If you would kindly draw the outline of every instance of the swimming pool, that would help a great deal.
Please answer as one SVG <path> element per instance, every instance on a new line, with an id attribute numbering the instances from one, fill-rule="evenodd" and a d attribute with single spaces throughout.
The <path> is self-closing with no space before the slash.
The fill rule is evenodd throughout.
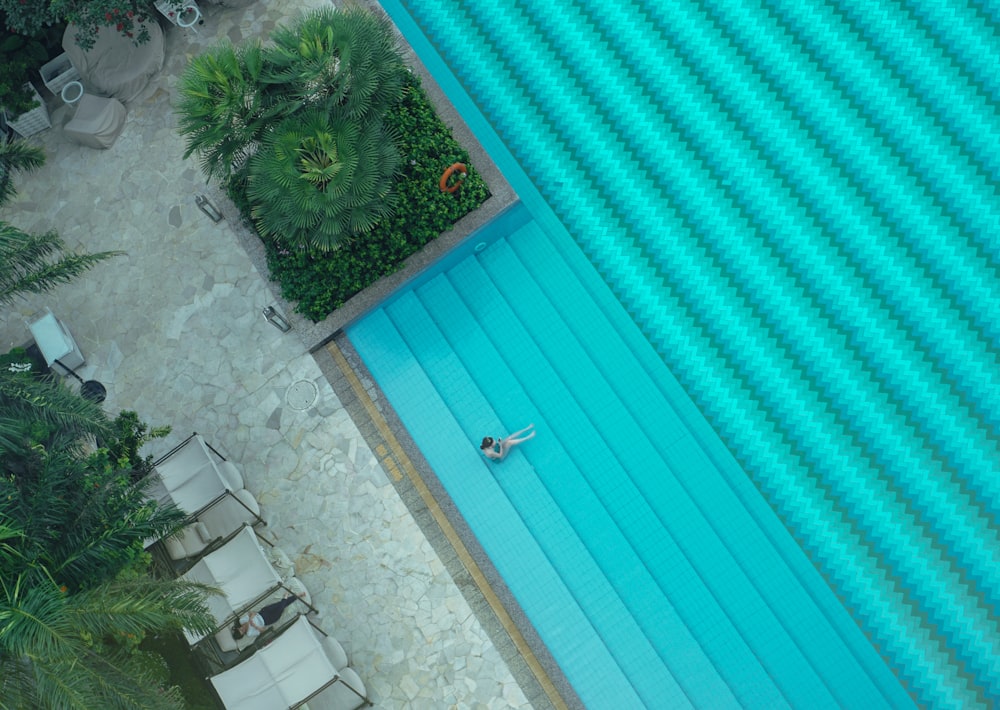
<path id="1" fill-rule="evenodd" d="M 695 410 L 630 318 L 566 235 L 544 233 L 520 204 L 473 235 L 462 249 L 347 331 L 350 339 L 558 663 L 588 707 L 900 706 L 907 698 L 850 619 Z M 527 424 L 531 419 L 540 435 L 500 464 L 488 464 L 476 449 L 479 436 Z"/>
<path id="2" fill-rule="evenodd" d="M 468 4 L 444 1 L 384 4 L 521 195 L 539 234 L 556 239 L 565 228 L 643 337 L 617 334 L 634 352 L 652 352 L 690 398 L 690 411 L 675 392 L 668 399 L 689 424 L 703 415 L 712 430 L 692 436 L 702 453 L 716 434 L 734 461 L 716 468 L 750 517 L 850 654 L 885 702 L 987 708 L 1000 697 L 997 600 L 1000 388 L 997 383 L 1000 275 L 997 182 L 1000 158 L 991 138 L 998 133 L 997 16 L 990 8 L 867 3 L 680 3 L 514 2 Z M 699 638 L 718 633 L 719 622 L 695 616 L 686 633 L 712 669 L 669 673 L 691 703 L 698 693 L 761 707 L 776 697 L 794 706 L 812 681 L 770 683 L 762 677 L 731 679 L 730 658 Z M 625 641 L 611 640 L 637 659 L 636 678 L 621 682 L 648 704 L 647 692 L 669 692 L 643 677 L 677 658 L 657 645 L 684 636 L 661 611 L 684 619 L 684 576 L 657 582 L 668 603 L 622 599 L 611 606 L 635 610 L 635 625 L 663 624 L 672 631 L 651 635 L 645 655 Z M 493 411 L 510 428 L 522 425 L 518 408 L 539 400 L 525 384 L 521 401 L 504 390 L 462 402 Z M 524 486 L 552 463 L 540 437 L 524 450 Z M 656 512 L 655 498 L 637 483 L 621 499 L 651 509 L 650 532 L 676 521 Z M 721 538 L 717 553 L 691 548 L 688 565 L 710 564 L 716 554 L 739 557 L 739 541 Z M 603 668 L 583 642 L 563 654 L 580 665 L 579 678 Z M 793 667 L 812 652 L 807 642 L 762 654 Z M 451 371 L 458 345 L 432 352 L 428 372 Z M 556 539 L 587 534 L 585 521 L 550 524 Z M 457 420 L 452 432 L 471 440 L 489 421 Z M 784 639 L 795 625 L 762 618 L 748 615 Z M 570 371 L 554 378 L 612 382 L 610 371 L 586 376 Z M 855 689 L 846 681 L 827 681 L 828 700 Z M 794 599 L 787 606 L 807 627 L 818 622 Z M 851 637 L 823 596 L 832 597 L 857 633 Z M 636 427 L 659 426 L 659 415 L 638 411 Z M 517 352 L 496 356 L 485 369 L 518 362 Z M 637 556 L 620 569 L 659 569 Z M 530 593 L 543 598 L 563 582 L 552 580 Z M 492 511 L 473 507 L 463 515 L 493 520 Z M 641 462 L 620 466 L 628 477 L 643 469 Z M 544 320 L 553 332 L 568 315 Z M 557 544 L 533 536 L 516 544 Z M 727 623 L 740 625 L 748 614 L 733 613 Z M 867 653 L 885 659 L 870 670 Z M 808 560 L 812 579 L 794 559 Z"/>

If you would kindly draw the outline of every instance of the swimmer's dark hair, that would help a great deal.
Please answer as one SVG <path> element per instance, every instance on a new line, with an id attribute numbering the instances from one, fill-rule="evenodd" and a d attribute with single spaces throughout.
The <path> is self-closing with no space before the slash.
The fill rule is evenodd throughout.
<path id="1" fill-rule="evenodd" d="M 488 436 L 483 438 L 481 445 L 481 450 L 485 450 L 493 447 L 495 440 L 491 437 Z"/>

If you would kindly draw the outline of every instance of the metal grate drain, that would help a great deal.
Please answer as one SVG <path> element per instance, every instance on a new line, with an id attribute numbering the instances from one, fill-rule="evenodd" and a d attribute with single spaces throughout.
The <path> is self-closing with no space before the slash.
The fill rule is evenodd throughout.
<path id="1" fill-rule="evenodd" d="M 299 380 L 290 385 L 286 393 L 286 401 L 291 408 L 297 410 L 302 411 L 308 409 L 315 403 L 318 396 L 318 389 L 314 382 L 306 380 Z"/>

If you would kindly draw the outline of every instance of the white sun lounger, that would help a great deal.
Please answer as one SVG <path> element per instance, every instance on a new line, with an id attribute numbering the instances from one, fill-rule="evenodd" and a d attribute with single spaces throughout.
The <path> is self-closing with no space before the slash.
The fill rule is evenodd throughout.
<path id="1" fill-rule="evenodd" d="M 149 496 L 160 502 L 172 502 L 188 514 L 196 514 L 233 489 L 233 483 L 223 476 L 220 465 L 224 461 L 211 451 L 202 436 L 194 434 L 166 455 L 154 463 L 154 471 L 150 479 Z M 243 486 L 241 476 L 238 488 Z"/>
<path id="2" fill-rule="evenodd" d="M 209 609 L 218 625 L 216 630 L 233 621 L 241 613 L 282 586 L 281 579 L 266 556 L 253 529 L 246 525 L 220 548 L 210 553 L 197 562 L 181 579 L 204 583 L 218 588 L 222 591 L 222 595 L 213 595 L 208 598 Z M 208 635 L 185 630 L 185 635 L 190 645 L 195 645 Z"/>
<path id="3" fill-rule="evenodd" d="M 271 710 L 299 708 L 308 700 L 311 707 L 333 710 L 354 710 L 367 704 L 366 691 L 360 678 L 351 668 L 336 669 L 337 659 L 332 657 L 324 642 L 324 635 L 315 629 L 304 616 L 301 616 L 273 641 L 246 660 L 226 671 L 209 679 L 225 707 L 231 710 Z"/>
<path id="4" fill-rule="evenodd" d="M 259 506 L 253 496 L 245 488 L 242 474 L 234 464 L 225 460 L 210 447 L 200 435 L 194 434 L 154 463 L 154 470 L 145 480 L 147 496 L 162 504 L 173 503 L 190 516 L 190 524 L 174 536 L 163 541 L 168 554 L 174 561 L 196 555 L 244 525 L 262 523 Z M 148 540 L 147 547 L 156 541 Z"/>

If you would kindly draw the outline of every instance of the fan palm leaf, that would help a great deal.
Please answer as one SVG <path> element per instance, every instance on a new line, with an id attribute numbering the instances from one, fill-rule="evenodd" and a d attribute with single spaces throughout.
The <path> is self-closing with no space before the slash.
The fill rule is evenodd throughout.
<path id="1" fill-rule="evenodd" d="M 288 108 L 274 105 L 262 76 L 265 60 L 264 51 L 258 42 L 249 42 L 237 47 L 225 42 L 191 59 L 179 82 L 180 101 L 178 105 L 179 131 L 186 140 L 185 158 L 197 153 L 203 171 L 208 178 L 228 179 L 253 152 L 266 126 Z"/>
<path id="2" fill-rule="evenodd" d="M 394 145 L 395 138 L 379 121 L 369 120 L 363 123 L 336 116 L 330 118 L 322 109 L 316 108 L 282 122 L 266 135 L 259 151 L 249 163 L 248 195 L 252 205 L 251 213 L 262 235 L 295 247 L 302 245 L 321 250 L 335 249 L 343 240 L 368 231 L 392 212 L 394 201 L 393 187 L 399 161 Z"/>
<path id="3" fill-rule="evenodd" d="M 271 36 L 275 46 L 268 54 L 267 81 L 281 88 L 291 101 L 311 105 L 322 103 L 331 113 L 353 119 L 380 118 L 388 107 L 398 101 L 402 93 L 404 66 L 396 39 L 390 23 L 386 17 L 356 6 L 340 10 L 325 8 L 307 14 L 291 25 L 277 28 Z"/>

